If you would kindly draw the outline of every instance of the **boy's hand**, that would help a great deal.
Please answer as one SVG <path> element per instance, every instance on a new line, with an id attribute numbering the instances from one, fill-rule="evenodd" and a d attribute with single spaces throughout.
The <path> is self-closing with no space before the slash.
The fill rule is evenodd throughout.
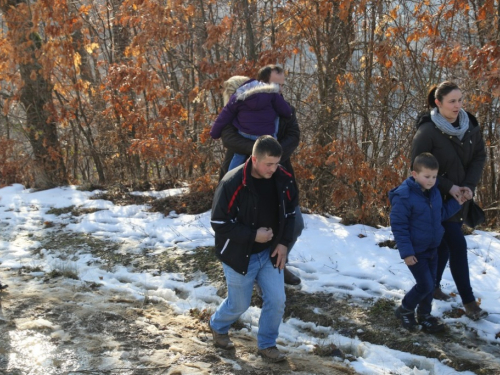
<path id="1" fill-rule="evenodd" d="M 417 263 L 418 261 L 416 257 L 412 255 L 413 256 L 409 256 L 405 258 L 404 257 L 404 261 L 407 266 L 411 266 Z"/>

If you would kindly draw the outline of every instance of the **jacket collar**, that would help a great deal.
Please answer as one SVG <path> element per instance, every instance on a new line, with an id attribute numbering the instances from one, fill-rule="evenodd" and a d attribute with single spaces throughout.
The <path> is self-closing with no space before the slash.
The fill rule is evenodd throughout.
<path id="1" fill-rule="evenodd" d="M 430 123 L 434 124 L 431 118 L 430 112 L 425 112 L 420 114 L 417 118 L 415 124 L 417 130 L 421 125 L 422 125 L 426 123 Z M 480 130 L 479 128 L 479 124 L 475 116 L 470 113 L 466 111 L 467 114 L 469 118 L 469 133 L 473 133 Z"/>
<path id="2" fill-rule="evenodd" d="M 279 84 L 270 83 L 266 83 L 255 80 L 251 80 L 246 83 L 237 89 L 235 96 L 238 101 L 242 101 L 253 95 L 263 93 L 279 93 L 280 89 Z"/>
<path id="3" fill-rule="evenodd" d="M 253 190 L 253 185 L 251 177 L 252 164 L 252 160 L 250 156 L 245 163 L 243 169 L 242 180 L 242 184 L 245 186 L 251 187 Z M 283 177 L 284 176 L 288 178 L 294 177 L 292 175 L 292 174 L 285 169 L 280 165 L 278 165 L 278 167 L 273 176 L 274 177 L 278 179 Z"/>

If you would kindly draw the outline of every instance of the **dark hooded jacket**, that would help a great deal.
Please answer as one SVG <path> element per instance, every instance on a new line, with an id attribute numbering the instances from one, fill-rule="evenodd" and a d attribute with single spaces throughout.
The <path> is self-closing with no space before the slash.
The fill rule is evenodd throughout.
<path id="1" fill-rule="evenodd" d="M 220 182 L 216 190 L 213 201 L 211 217 L 211 225 L 215 232 L 215 238 L 216 256 L 223 262 L 239 273 L 246 275 L 251 253 L 258 229 L 255 225 L 258 215 L 257 210 L 259 197 L 256 191 L 251 178 L 252 162 L 249 158 L 246 163 L 228 172 Z M 273 238 L 270 248 L 274 250 L 277 245 L 281 244 L 288 247 L 292 240 L 295 222 L 295 208 L 298 203 L 293 176 L 280 165 L 273 176 L 277 188 L 279 207 L 279 225 L 278 232 Z M 276 257 L 270 260 L 276 265 Z"/>
<path id="2" fill-rule="evenodd" d="M 430 113 L 425 113 L 418 118 L 416 123 L 417 131 L 413 139 L 411 156 L 412 164 L 416 156 L 424 152 L 429 152 L 435 156 L 439 163 L 438 181 L 441 194 L 444 200 L 455 199 L 449 195 L 449 190 L 455 185 L 462 187 L 467 185 L 474 193 L 481 176 L 486 158 L 485 145 L 482 137 L 482 133 L 477 120 L 473 115 L 467 112 L 469 119 L 469 128 L 462 140 L 455 136 L 448 135 L 442 131 L 432 122 Z M 462 206 L 462 209 L 454 216 L 449 221 L 462 221 L 467 214 L 470 201 L 466 201 Z"/>

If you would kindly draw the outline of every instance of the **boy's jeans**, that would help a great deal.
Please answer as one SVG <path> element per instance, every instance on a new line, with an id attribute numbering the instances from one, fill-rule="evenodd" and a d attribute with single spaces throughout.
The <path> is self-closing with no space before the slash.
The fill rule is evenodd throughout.
<path id="1" fill-rule="evenodd" d="M 436 247 L 415 255 L 418 261 L 414 266 L 408 266 L 416 281 L 416 285 L 407 293 L 403 299 L 402 304 L 405 309 L 414 310 L 418 306 L 417 315 L 423 315 L 430 314 L 432 309 L 433 291 L 434 293 L 437 268 L 437 251 Z"/>
<path id="2" fill-rule="evenodd" d="M 228 289 L 228 296 L 217 309 L 210 319 L 210 327 L 219 334 L 226 334 L 233 323 L 247 310 L 250 305 L 255 279 L 262 290 L 263 304 L 259 321 L 259 326 L 257 338 L 258 348 L 263 349 L 275 346 L 279 332 L 279 328 L 285 308 L 285 301 L 284 274 L 272 265 L 270 258 L 270 248 L 259 253 L 251 255 L 247 274 L 243 275 L 236 272 L 230 267 L 223 263 L 223 267 Z"/>

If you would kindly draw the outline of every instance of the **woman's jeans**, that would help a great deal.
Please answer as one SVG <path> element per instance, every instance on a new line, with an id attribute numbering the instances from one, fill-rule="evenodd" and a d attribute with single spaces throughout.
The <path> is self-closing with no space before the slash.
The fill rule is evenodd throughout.
<path id="1" fill-rule="evenodd" d="M 228 291 L 228 296 L 217 309 L 210 319 L 210 327 L 219 334 L 226 334 L 233 323 L 249 308 L 255 280 L 261 289 L 263 302 L 259 323 L 257 339 L 258 348 L 263 349 L 275 346 L 285 307 L 284 273 L 272 265 L 270 258 L 270 249 L 251 255 L 247 274 L 243 275 L 235 271 L 230 267 L 223 263 L 223 268 L 226 279 Z"/>
<path id="2" fill-rule="evenodd" d="M 437 264 L 437 252 L 436 247 L 415 255 L 418 261 L 415 265 L 408 266 L 416 281 L 416 285 L 404 296 L 402 303 L 403 308 L 410 310 L 414 310 L 418 306 L 417 315 L 426 315 L 431 313 L 432 307 L 433 294 L 435 287 Z"/>
<path id="3" fill-rule="evenodd" d="M 442 241 L 438 248 L 438 264 L 436 282 L 436 288 L 440 285 L 444 271 L 449 258 L 450 270 L 463 304 L 467 304 L 475 300 L 470 281 L 466 239 L 461 231 L 462 222 L 451 222 L 447 221 L 442 223 L 445 233 Z"/>

